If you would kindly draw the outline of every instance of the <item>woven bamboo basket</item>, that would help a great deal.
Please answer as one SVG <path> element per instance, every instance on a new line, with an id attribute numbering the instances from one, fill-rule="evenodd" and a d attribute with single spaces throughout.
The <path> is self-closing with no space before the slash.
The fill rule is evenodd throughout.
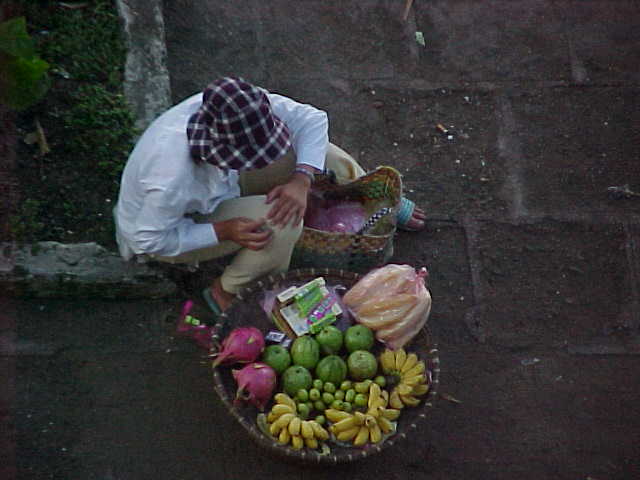
<path id="1" fill-rule="evenodd" d="M 438 351 L 426 327 L 404 348 L 409 352 L 414 352 L 427 363 L 427 369 L 431 377 L 431 389 L 417 407 L 407 407 L 403 409 L 398 422 L 396 432 L 380 443 L 359 448 L 329 443 L 330 452 L 306 449 L 296 450 L 291 447 L 279 444 L 274 437 L 260 429 L 257 422 L 258 410 L 252 406 L 234 404 L 236 385 L 231 373 L 232 368 L 223 366 L 213 368 L 214 389 L 230 413 L 253 440 L 276 456 L 285 460 L 312 465 L 321 465 L 346 463 L 366 458 L 403 442 L 411 432 L 424 427 L 424 420 L 430 415 L 435 403 L 438 390 L 440 369 Z M 294 270 L 287 273 L 267 277 L 242 290 L 231 306 L 214 327 L 212 353 L 216 353 L 220 347 L 219 343 L 231 329 L 241 326 L 255 326 L 265 333 L 276 328 L 264 312 L 260 304 L 265 292 L 294 285 L 300 285 L 320 276 L 324 277 L 328 285 L 350 287 L 359 279 L 359 274 L 343 270 L 310 268 Z M 376 355 L 383 347 L 377 341 L 373 351 Z M 265 413 L 271 408 L 272 404 L 268 404 Z"/>
<path id="2" fill-rule="evenodd" d="M 372 216 L 382 209 L 388 209 L 388 213 L 380 218 L 373 228 L 365 233 L 358 234 L 331 232 L 305 227 L 294 249 L 291 264 L 297 268 L 333 268 L 362 273 L 387 262 L 393 253 L 393 240 L 396 229 L 396 214 L 402 195 L 402 180 L 399 172 L 391 167 L 383 166 L 348 184 L 336 184 L 327 177 L 320 177 L 314 185 L 314 190 L 322 192 L 325 198 L 347 201 L 356 201 L 362 204 L 368 216 Z"/>

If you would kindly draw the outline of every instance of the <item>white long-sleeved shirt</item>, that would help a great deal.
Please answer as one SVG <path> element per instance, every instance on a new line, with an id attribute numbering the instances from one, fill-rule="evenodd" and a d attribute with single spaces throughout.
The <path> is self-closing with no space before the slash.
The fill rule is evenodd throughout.
<path id="1" fill-rule="evenodd" d="M 222 201 L 240 196 L 237 170 L 225 172 L 215 166 L 205 163 L 198 165 L 190 157 L 186 128 L 189 117 L 201 106 L 202 92 L 188 98 L 165 112 L 148 127 L 134 148 L 123 171 L 118 201 L 115 211 L 116 235 L 121 256 L 128 260 L 136 254 L 153 254 L 163 256 L 175 256 L 188 251 L 218 244 L 216 232 L 211 224 L 198 224 L 184 215 L 190 213 L 210 214 Z M 307 104 L 303 104 L 277 94 L 267 93 L 274 114 L 287 125 L 298 164 L 305 164 L 323 170 L 328 143 L 328 118 L 325 112 Z"/>

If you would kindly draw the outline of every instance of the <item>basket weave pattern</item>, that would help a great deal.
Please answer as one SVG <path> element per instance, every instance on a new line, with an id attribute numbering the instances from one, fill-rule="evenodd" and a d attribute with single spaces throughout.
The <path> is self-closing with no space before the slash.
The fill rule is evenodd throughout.
<path id="1" fill-rule="evenodd" d="M 381 443 L 360 448 L 342 446 L 330 443 L 331 452 L 326 454 L 304 448 L 299 450 L 278 443 L 275 438 L 262 432 L 258 427 L 256 421 L 258 410 L 251 406 L 238 406 L 233 403 L 236 386 L 231 374 L 231 368 L 222 366 L 213 369 L 214 389 L 230 413 L 258 444 L 280 457 L 293 461 L 318 465 L 344 463 L 362 459 L 391 447 L 406 439 L 409 433 L 423 425 L 423 420 L 429 416 L 436 399 L 439 383 L 440 364 L 437 347 L 432 343 L 428 330 L 424 327 L 405 349 L 414 352 L 427 363 L 427 368 L 431 375 L 431 388 L 419 406 L 404 408 L 398 421 L 397 432 Z M 320 269 L 296 269 L 285 274 L 274 275 L 258 281 L 242 290 L 228 310 L 221 316 L 218 324 L 214 328 L 212 353 L 216 353 L 220 347 L 219 341 L 233 328 L 252 325 L 258 328 L 264 333 L 276 329 L 260 305 L 264 292 L 307 282 L 322 275 L 330 286 L 342 285 L 349 289 L 360 277 L 357 273 L 326 268 Z"/>

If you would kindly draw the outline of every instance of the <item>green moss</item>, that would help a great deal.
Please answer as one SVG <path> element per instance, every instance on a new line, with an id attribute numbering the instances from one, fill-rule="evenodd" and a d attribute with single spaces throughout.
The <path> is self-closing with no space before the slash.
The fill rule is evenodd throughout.
<path id="1" fill-rule="evenodd" d="M 18 151 L 18 175 L 22 192 L 22 209 L 12 223 L 12 232 L 16 240 L 29 242 L 51 240 L 65 243 L 94 241 L 108 248 L 114 248 L 114 229 L 111 211 L 117 197 L 120 176 L 135 136 L 134 119 L 123 94 L 123 75 L 126 51 L 114 0 L 96 0 L 87 2 L 87 7 L 71 10 L 62 8 L 60 2 L 21 0 L 31 35 L 37 42 L 41 57 L 51 65 L 52 85 L 45 99 L 21 116 L 19 127 L 24 136 L 35 129 L 37 119 L 42 126 L 51 152 L 40 157 L 37 145 L 23 146 Z"/>

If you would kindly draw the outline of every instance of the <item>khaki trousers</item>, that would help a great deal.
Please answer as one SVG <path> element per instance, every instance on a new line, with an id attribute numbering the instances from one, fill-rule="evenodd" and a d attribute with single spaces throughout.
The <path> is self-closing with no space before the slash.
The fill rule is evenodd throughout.
<path id="1" fill-rule="evenodd" d="M 224 241 L 214 246 L 191 251 L 174 257 L 152 256 L 154 260 L 176 264 L 195 264 L 237 253 L 226 267 L 221 277 L 221 283 L 224 290 L 230 293 L 236 293 L 247 284 L 264 275 L 283 272 L 288 270 L 293 249 L 302 232 L 302 225 L 282 227 L 272 227 L 273 233 L 272 241 L 264 249 L 256 251 L 244 248 L 232 241 Z M 273 188 L 286 182 L 292 174 L 296 164 L 295 156 L 291 150 L 287 155 L 265 168 L 241 173 L 240 178 L 241 197 L 230 199 L 223 202 L 211 214 L 193 216 L 197 223 L 213 223 L 237 217 L 247 217 L 253 219 L 265 218 L 271 207 L 266 204 L 266 194 Z M 326 159 L 326 167 L 335 172 L 338 183 L 345 183 L 355 180 L 366 173 L 349 154 L 333 144 L 329 144 Z"/>

